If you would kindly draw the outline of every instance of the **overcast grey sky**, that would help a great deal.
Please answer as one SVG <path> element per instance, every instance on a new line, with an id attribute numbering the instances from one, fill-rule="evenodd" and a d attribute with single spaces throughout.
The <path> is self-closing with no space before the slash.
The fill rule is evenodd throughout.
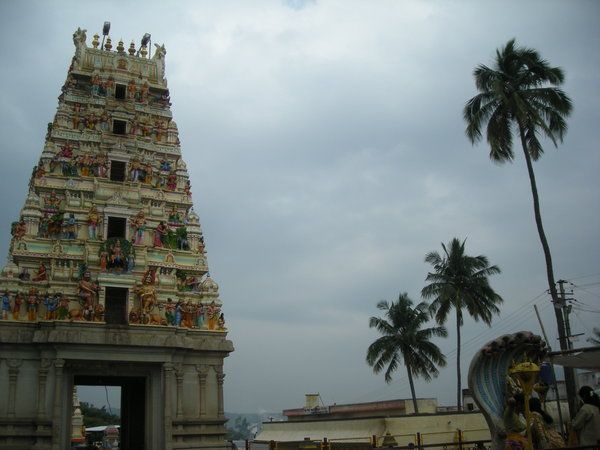
<path id="1" fill-rule="evenodd" d="M 367 345 L 377 336 L 367 325 L 379 299 L 393 300 L 404 290 L 417 302 L 428 269 L 423 256 L 454 237 L 466 238 L 469 254 L 484 254 L 503 271 L 491 281 L 506 301 L 492 328 L 465 321 L 463 363 L 465 375 L 471 356 L 484 342 L 503 333 L 527 329 L 539 332 L 532 305 L 538 303 L 553 346 L 557 347 L 554 317 L 546 290 L 545 267 L 533 217 L 529 183 L 519 147 L 515 164 L 493 165 L 484 144 L 472 147 L 465 137 L 461 111 L 466 100 L 476 94 L 471 72 L 478 63 L 491 64 L 496 49 L 514 37 L 566 71 L 565 89 L 575 104 L 565 141 L 557 150 L 547 143 L 544 158 L 535 165 L 544 223 L 554 258 L 556 276 L 574 282 L 574 296 L 581 302 L 571 318 L 574 333 L 589 333 L 600 317 L 599 169 L 600 3 L 591 1 L 272 1 L 86 2 L 0 1 L 0 55 L 2 62 L 0 185 L 2 211 L 0 253 L 7 255 L 10 225 L 24 203 L 29 175 L 42 150 L 47 122 L 52 121 L 73 51 L 72 34 L 77 27 L 88 29 L 88 45 L 105 20 L 111 21 L 112 42 L 138 40 L 146 32 L 167 48 L 166 72 L 197 209 L 203 225 L 212 277 L 219 283 L 228 327 L 236 349 L 226 361 L 225 409 L 234 412 L 274 412 L 303 405 L 305 392 L 320 392 L 326 404 L 410 397 L 403 366 L 389 386 L 364 363 Z M 449 338 L 438 342 L 448 357 L 448 368 L 432 383 L 417 382 L 417 393 L 451 405 L 455 397 L 455 335 L 451 321 Z"/>

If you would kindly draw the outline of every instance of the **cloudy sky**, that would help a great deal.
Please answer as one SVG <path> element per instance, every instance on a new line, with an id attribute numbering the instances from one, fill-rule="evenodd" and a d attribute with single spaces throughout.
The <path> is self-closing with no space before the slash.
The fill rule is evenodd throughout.
<path id="1" fill-rule="evenodd" d="M 7 254 L 10 222 L 16 220 L 25 198 L 29 175 L 43 148 L 46 124 L 52 120 L 73 51 L 72 34 L 77 27 L 88 29 L 88 40 L 109 19 L 114 44 L 120 37 L 127 43 L 149 31 L 154 43 L 165 43 L 167 72 L 173 108 L 191 178 L 195 204 L 203 225 L 212 277 L 219 283 L 230 336 L 237 350 L 226 360 L 226 410 L 234 412 L 275 412 L 303 405 L 304 393 L 319 392 L 326 404 L 410 397 L 403 367 L 389 386 L 364 363 L 366 348 L 377 336 L 367 325 L 379 299 L 392 300 L 405 291 L 417 302 L 428 269 L 423 256 L 454 237 L 466 238 L 469 254 L 484 254 L 503 271 L 491 281 L 506 301 L 492 328 L 468 320 L 464 327 L 464 373 L 473 353 L 486 341 L 504 333 L 526 329 L 541 332 L 532 307 L 537 303 L 553 347 L 557 347 L 554 317 L 548 295 L 543 256 L 534 224 L 529 183 L 519 148 L 515 163 L 499 166 L 490 162 L 485 144 L 472 147 L 465 137 L 461 110 L 466 100 L 476 94 L 471 71 L 479 63 L 490 64 L 497 48 L 514 37 L 566 71 L 565 89 L 575 103 L 566 140 L 556 149 L 547 143 L 545 155 L 535 166 L 545 227 L 553 253 L 556 277 L 569 280 L 577 302 L 571 316 L 573 333 L 585 333 L 577 345 L 582 345 L 600 316 L 600 197 L 599 192 L 600 90 L 600 4 L 592 1 L 231 1 L 182 2 L 0 2 L 0 81 L 1 190 L 0 253 Z M 455 335 L 451 321 L 448 339 L 438 341 L 448 358 L 448 366 L 433 383 L 417 382 L 417 393 L 451 405 L 455 398 Z"/>

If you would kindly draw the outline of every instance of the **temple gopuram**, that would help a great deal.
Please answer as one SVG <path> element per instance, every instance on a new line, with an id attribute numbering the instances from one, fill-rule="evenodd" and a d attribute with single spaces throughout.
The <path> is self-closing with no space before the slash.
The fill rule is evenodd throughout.
<path id="1" fill-rule="evenodd" d="M 225 437 L 223 399 L 223 360 L 233 349 L 227 331 L 217 284 L 209 276 L 204 239 L 198 216 L 193 209 L 191 185 L 181 151 L 177 126 L 172 116 L 170 98 L 165 75 L 165 46 L 152 44 L 147 34 L 138 49 L 133 41 L 127 49 L 121 40 L 114 49 L 108 32 L 111 24 L 105 23 L 102 37 L 95 33 L 88 47 L 86 30 L 78 29 L 73 36 L 75 52 L 59 97 L 56 115 L 48 127 L 40 158 L 33 170 L 25 203 L 13 223 L 8 262 L 0 274 L 1 317 L 0 324 L 0 449 L 43 449 L 62 450 L 70 448 L 73 386 L 119 386 L 121 390 L 121 450 L 223 448 Z"/>

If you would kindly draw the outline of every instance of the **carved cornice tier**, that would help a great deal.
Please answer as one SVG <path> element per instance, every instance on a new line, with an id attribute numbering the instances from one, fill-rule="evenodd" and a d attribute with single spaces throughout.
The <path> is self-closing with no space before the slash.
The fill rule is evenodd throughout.
<path id="1" fill-rule="evenodd" d="M 0 343 L 9 344 L 45 344 L 58 345 L 62 344 L 71 345 L 75 344 L 114 345 L 124 345 L 139 348 L 141 352 L 146 349 L 157 348 L 187 349 L 196 351 L 227 352 L 233 351 L 232 342 L 226 339 L 227 333 L 223 331 L 212 331 L 158 326 L 138 325 L 132 325 L 125 327 L 119 327 L 109 326 L 102 323 L 52 322 L 41 322 L 34 324 L 11 322 L 0 325 Z M 151 328 L 152 334 L 148 333 Z"/>

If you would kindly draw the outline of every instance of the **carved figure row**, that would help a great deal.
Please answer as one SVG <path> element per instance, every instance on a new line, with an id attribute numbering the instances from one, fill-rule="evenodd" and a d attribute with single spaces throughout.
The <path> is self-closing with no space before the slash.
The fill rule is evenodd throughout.
<path id="1" fill-rule="evenodd" d="M 138 324 L 159 325 L 198 329 L 213 330 L 222 331 L 226 330 L 225 323 L 225 318 L 219 306 L 214 302 L 208 305 L 205 305 L 188 301 L 173 301 L 170 297 L 164 302 L 158 302 L 155 304 L 143 304 L 138 308 L 131 311 L 129 315 L 129 323 Z M 160 313 L 164 309 L 164 315 Z"/>

